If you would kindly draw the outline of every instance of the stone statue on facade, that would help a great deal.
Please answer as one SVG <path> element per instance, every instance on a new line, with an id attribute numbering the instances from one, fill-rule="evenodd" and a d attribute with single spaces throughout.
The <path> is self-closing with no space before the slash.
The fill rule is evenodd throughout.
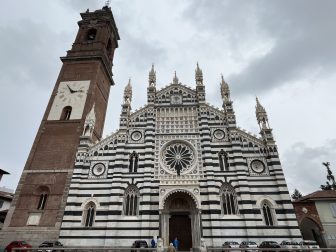
<path id="1" fill-rule="evenodd" d="M 162 238 L 158 238 L 157 241 L 157 250 L 155 251 L 159 252 L 163 252 L 164 251 L 163 242 Z"/>

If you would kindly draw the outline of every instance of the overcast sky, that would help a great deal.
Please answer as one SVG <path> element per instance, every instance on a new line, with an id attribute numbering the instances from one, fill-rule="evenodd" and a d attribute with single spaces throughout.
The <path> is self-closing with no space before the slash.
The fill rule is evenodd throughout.
<path id="1" fill-rule="evenodd" d="M 336 1 L 300 0 L 277 1 L 175 0 L 113 0 L 111 5 L 121 39 L 115 54 L 113 72 L 116 85 L 112 87 L 104 131 L 106 135 L 117 129 L 124 87 L 131 76 L 133 88 L 132 109 L 145 105 L 148 73 L 151 63 L 155 63 L 158 89 L 171 83 L 175 69 L 181 82 L 191 87 L 195 87 L 194 74 L 197 60 L 203 70 L 207 101 L 218 107 L 222 106 L 219 87 L 221 72 L 230 86 L 238 125 L 258 135 L 258 127 L 255 117 L 255 96 L 258 96 L 268 113 L 270 124 L 273 129 L 290 193 L 295 187 L 305 194 L 317 190 L 326 180 L 326 170 L 320 163 L 330 160 L 332 169 L 336 174 L 336 129 L 335 125 L 336 65 L 336 35 L 335 31 L 336 17 Z M 106 1 L 72 0 L 46 1 L 42 0 L 22 0 L 14 1 L 4 0 L 1 5 L 0 26 L 0 99 L 0 168 L 9 171 L 11 175 L 4 176 L 0 185 L 15 189 L 46 107 L 61 66 L 60 56 L 64 56 L 71 47 L 78 29 L 77 23 L 80 19 L 79 12 L 101 8 Z"/>

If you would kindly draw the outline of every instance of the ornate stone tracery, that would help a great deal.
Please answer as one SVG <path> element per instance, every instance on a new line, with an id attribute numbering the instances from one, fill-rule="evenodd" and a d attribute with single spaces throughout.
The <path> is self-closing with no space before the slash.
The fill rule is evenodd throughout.
<path id="1" fill-rule="evenodd" d="M 160 158 L 161 158 L 161 163 L 163 167 L 167 172 L 171 174 L 175 174 L 179 175 L 187 173 L 193 169 L 196 163 L 195 157 L 196 155 L 196 151 L 188 142 L 180 140 L 181 141 L 173 141 L 169 142 L 162 147 Z"/>

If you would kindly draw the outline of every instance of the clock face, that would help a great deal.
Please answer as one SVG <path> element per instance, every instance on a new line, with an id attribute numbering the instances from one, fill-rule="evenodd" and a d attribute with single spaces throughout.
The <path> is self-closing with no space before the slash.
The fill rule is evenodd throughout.
<path id="1" fill-rule="evenodd" d="M 77 119 L 81 119 L 83 112 L 88 90 L 90 85 L 90 81 L 89 80 L 85 81 L 70 81 L 60 82 L 51 108 L 49 113 L 48 120 L 60 120 L 62 112 L 65 107 L 71 107 L 71 111 L 70 120 Z"/>
<path id="2" fill-rule="evenodd" d="M 106 169 L 104 164 L 100 163 L 98 163 L 94 165 L 92 169 L 92 174 L 97 177 L 98 177 L 104 174 Z"/>
<path id="3" fill-rule="evenodd" d="M 62 84 L 61 82 L 58 90 L 57 95 L 61 101 L 62 102 L 66 104 L 71 104 L 75 103 L 80 100 L 85 96 L 86 96 L 87 89 L 87 85 L 83 83 L 79 82 L 63 82 Z"/>
<path id="4" fill-rule="evenodd" d="M 256 173 L 263 173 L 265 171 L 265 167 L 264 163 L 260 160 L 253 160 L 250 165 L 251 169 Z"/>

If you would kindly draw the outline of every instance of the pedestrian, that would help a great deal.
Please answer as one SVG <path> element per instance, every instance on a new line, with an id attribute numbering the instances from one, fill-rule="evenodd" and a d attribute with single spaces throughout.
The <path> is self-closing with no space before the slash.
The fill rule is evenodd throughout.
<path id="1" fill-rule="evenodd" d="M 173 243 L 170 243 L 168 248 L 167 251 L 168 252 L 176 252 L 175 247 L 174 248 Z"/>
<path id="2" fill-rule="evenodd" d="M 156 241 L 155 243 L 154 236 L 151 241 L 151 247 L 154 248 L 156 247 Z"/>
<path id="3" fill-rule="evenodd" d="M 174 240 L 173 239 L 173 244 L 176 250 L 180 249 L 179 248 L 179 241 L 176 236 Z"/>

